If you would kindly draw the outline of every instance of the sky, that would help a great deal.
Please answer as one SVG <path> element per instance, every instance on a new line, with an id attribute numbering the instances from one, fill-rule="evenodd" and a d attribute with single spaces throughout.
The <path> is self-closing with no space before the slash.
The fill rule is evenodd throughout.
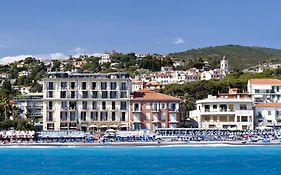
<path id="1" fill-rule="evenodd" d="M 238 0 L 232 1 L 218 0 L 106 0 L 14 0 L 0 1 L 0 64 L 30 56 L 34 56 L 42 58 L 64 58 L 70 55 L 81 54 L 101 53 L 114 50 L 121 52 L 152 53 L 160 53 L 164 54 L 173 52 L 184 51 L 193 48 L 231 44 L 267 47 L 281 49 L 281 24 L 280 20 L 281 14 L 281 0 Z"/>

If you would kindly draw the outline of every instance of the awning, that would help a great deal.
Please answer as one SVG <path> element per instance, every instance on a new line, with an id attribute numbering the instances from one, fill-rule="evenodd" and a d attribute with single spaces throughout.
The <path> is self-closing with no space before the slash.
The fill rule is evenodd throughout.
<path id="1" fill-rule="evenodd" d="M 112 129 L 107 129 L 106 132 L 116 132 L 116 130 Z"/>
<path id="2" fill-rule="evenodd" d="M 115 125 L 110 125 L 111 128 L 117 128 L 119 126 Z"/>
<path id="3" fill-rule="evenodd" d="M 122 128 L 127 128 L 129 126 L 126 124 L 122 124 L 122 125 L 118 127 Z"/>
<path id="4" fill-rule="evenodd" d="M 102 128 L 107 128 L 109 126 L 105 125 L 102 125 L 98 127 Z"/>
<path id="5" fill-rule="evenodd" d="M 98 126 L 93 124 L 88 127 L 90 128 L 94 128 Z"/>

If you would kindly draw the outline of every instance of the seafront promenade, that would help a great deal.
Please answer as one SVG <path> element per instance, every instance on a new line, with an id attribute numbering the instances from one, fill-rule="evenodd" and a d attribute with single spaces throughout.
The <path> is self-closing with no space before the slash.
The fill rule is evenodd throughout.
<path id="1" fill-rule="evenodd" d="M 84 146 L 88 147 L 93 146 L 180 146 L 184 145 L 189 146 L 210 146 L 227 145 L 225 146 L 234 145 L 281 145 L 280 134 L 278 130 L 272 130 L 264 131 L 258 130 L 240 131 L 218 130 L 205 130 L 181 128 L 182 129 L 173 129 L 167 128 L 166 130 L 162 129 L 158 130 L 154 133 L 148 133 L 139 131 L 125 132 L 114 132 L 102 134 L 96 134 L 86 133 L 82 131 L 42 131 L 31 137 L 26 137 L 23 135 L 17 135 L 13 132 L 2 133 L 0 142 L 1 146 Z"/>

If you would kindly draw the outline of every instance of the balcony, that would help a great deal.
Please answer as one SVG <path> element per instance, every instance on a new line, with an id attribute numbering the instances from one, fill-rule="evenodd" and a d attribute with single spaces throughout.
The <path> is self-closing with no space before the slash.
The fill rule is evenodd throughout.
<path id="1" fill-rule="evenodd" d="M 202 114 L 206 114 L 204 115 L 210 114 L 208 115 L 215 114 L 231 114 L 235 115 L 235 110 L 231 109 L 217 109 L 209 110 L 211 109 L 206 109 L 204 110 L 203 108 L 202 113 Z"/>

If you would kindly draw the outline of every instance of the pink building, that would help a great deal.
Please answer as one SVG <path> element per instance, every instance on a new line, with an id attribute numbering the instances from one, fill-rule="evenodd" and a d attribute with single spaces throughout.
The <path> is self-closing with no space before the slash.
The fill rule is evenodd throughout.
<path id="1" fill-rule="evenodd" d="M 182 113 L 181 99 L 167 95 L 159 93 L 149 89 L 143 89 L 132 94 L 130 104 L 130 127 L 134 130 L 144 129 L 153 130 L 159 128 L 176 128 L 180 127 L 180 124 Z"/>

